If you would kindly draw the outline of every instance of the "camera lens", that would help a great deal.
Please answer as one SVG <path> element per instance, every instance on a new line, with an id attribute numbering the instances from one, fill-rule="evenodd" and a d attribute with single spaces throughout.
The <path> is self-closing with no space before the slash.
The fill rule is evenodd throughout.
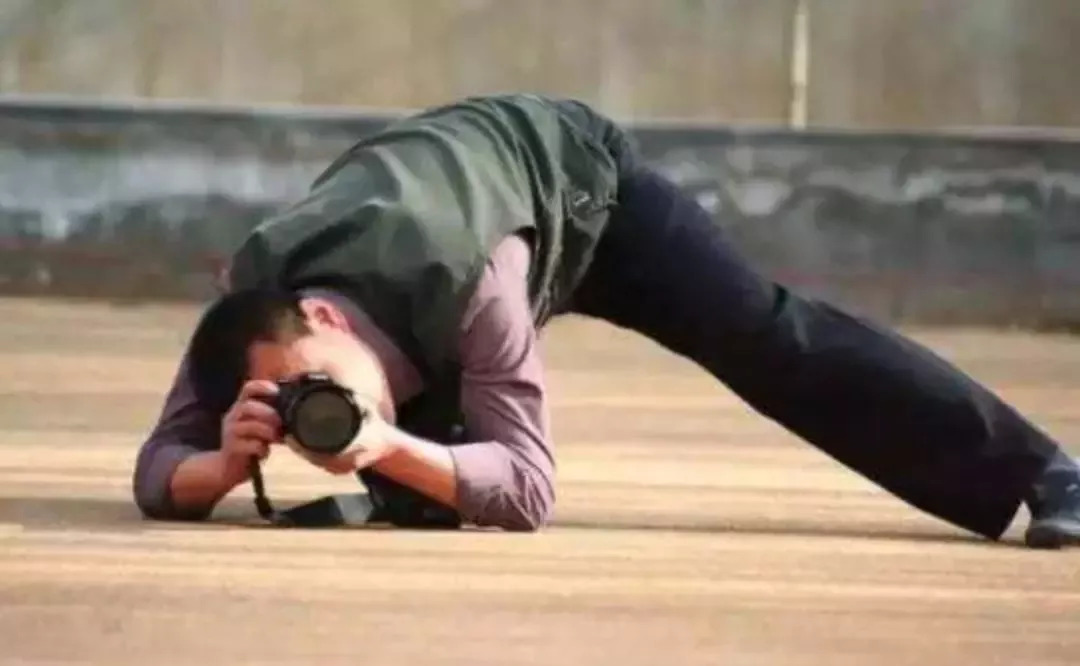
<path id="1" fill-rule="evenodd" d="M 336 391 L 318 390 L 304 396 L 293 412 L 295 437 L 302 445 L 313 451 L 332 454 L 340 452 L 347 447 L 356 433 L 359 417 L 355 406 L 346 398 Z"/>

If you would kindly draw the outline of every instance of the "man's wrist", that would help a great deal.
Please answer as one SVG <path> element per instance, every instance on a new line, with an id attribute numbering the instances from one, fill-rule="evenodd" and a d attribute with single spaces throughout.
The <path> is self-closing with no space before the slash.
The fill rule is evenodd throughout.
<path id="1" fill-rule="evenodd" d="M 456 506 L 456 491 L 457 485 L 456 470 L 452 458 L 444 446 L 415 437 L 389 424 L 384 424 L 378 436 L 388 452 L 372 465 L 375 470 L 417 491 L 452 507 Z"/>
<path id="2" fill-rule="evenodd" d="M 221 477 L 223 485 L 227 486 L 230 490 L 236 486 L 250 479 L 251 462 L 250 458 L 246 456 L 242 456 L 232 455 L 223 451 L 218 451 L 221 470 Z"/>

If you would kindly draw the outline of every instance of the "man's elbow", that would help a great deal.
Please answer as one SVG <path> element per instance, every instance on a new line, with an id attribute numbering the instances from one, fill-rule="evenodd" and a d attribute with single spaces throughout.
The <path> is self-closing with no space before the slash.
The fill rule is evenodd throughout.
<path id="1" fill-rule="evenodd" d="M 493 442 L 449 448 L 457 470 L 457 488 L 456 507 L 464 521 L 478 527 L 515 532 L 535 532 L 550 524 L 555 508 L 554 469 L 552 464 L 545 460 L 537 461 L 514 453 L 503 445 Z"/>
<path id="2" fill-rule="evenodd" d="M 546 527 L 550 522 L 554 513 L 555 500 L 554 491 L 550 484 L 543 482 L 535 482 L 528 485 L 513 501 L 509 502 L 499 521 L 501 528 L 507 531 L 532 533 L 537 532 Z"/>
<path id="3" fill-rule="evenodd" d="M 132 481 L 133 500 L 142 517 L 148 520 L 167 521 L 176 519 L 174 510 L 168 496 L 168 489 L 150 483 L 146 475 L 136 471 Z"/>
<path id="4" fill-rule="evenodd" d="M 142 488 L 136 483 L 134 490 L 134 502 L 142 517 L 147 520 L 167 522 L 195 522 L 205 520 L 210 516 L 211 508 L 207 507 L 197 507 L 182 509 L 174 504 L 169 497 L 162 497 L 160 492 Z"/>
<path id="5" fill-rule="evenodd" d="M 526 513 L 508 521 L 504 525 L 504 529 L 509 532 L 531 533 L 535 533 L 540 531 L 547 526 L 550 520 L 549 512 L 545 510 Z"/>
<path id="6" fill-rule="evenodd" d="M 144 519 L 162 520 L 167 518 L 167 502 L 163 501 L 163 490 L 160 479 L 153 474 L 155 461 L 144 446 L 137 459 L 131 478 L 131 486 L 132 498 L 136 507 Z"/>
<path id="7" fill-rule="evenodd" d="M 162 502 L 156 495 L 158 493 L 152 493 L 145 485 L 141 484 L 139 479 L 136 479 L 133 484 L 133 497 L 134 503 L 143 518 L 149 520 L 168 520 L 171 518 L 169 509 L 166 502 Z"/>
<path id="8" fill-rule="evenodd" d="M 177 506 L 172 495 L 172 477 L 179 463 L 179 459 L 169 460 L 162 456 L 139 455 L 132 477 L 132 492 L 134 504 L 144 519 L 160 521 L 194 521 L 203 520 L 209 517 L 210 509 L 201 507 L 188 508 Z"/>

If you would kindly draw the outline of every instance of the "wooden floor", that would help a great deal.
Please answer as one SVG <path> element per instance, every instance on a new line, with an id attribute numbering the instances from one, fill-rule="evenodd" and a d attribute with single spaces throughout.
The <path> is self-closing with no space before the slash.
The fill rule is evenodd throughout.
<path id="1" fill-rule="evenodd" d="M 224 504 L 211 525 L 183 526 L 142 522 L 130 501 L 130 474 L 137 445 L 155 416 L 194 317 L 192 310 L 0 301 L 0 664 L 312 664 L 660 665 L 823 664 L 1075 664 L 1080 662 L 1080 552 L 1029 552 L 1016 542 L 1027 516 L 1022 511 L 1004 544 L 985 543 L 907 507 L 760 418 L 688 364 L 635 337 L 587 322 L 565 321 L 549 330 L 547 341 L 560 466 L 556 524 L 531 536 L 478 532 L 436 534 L 367 530 L 320 532 L 278 531 L 256 525 L 247 486 Z M 1076 451 L 1080 436 L 1080 340 L 963 331 L 915 335 L 995 388 Z M 341 489 L 346 480 L 330 479 L 279 452 L 266 468 L 269 490 L 282 504 Z"/>

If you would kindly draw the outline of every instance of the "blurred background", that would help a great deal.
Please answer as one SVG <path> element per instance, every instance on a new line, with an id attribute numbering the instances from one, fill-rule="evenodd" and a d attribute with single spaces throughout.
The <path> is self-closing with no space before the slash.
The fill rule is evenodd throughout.
<path id="1" fill-rule="evenodd" d="M 793 285 L 893 320 L 1070 328 L 1080 321 L 1077 215 L 1080 211 L 1080 90 L 1073 72 L 1080 62 L 1080 6 L 1073 0 L 293 0 L 0 0 L 0 290 L 7 294 L 96 296 L 114 299 L 205 298 L 229 249 L 262 217 L 303 193 L 312 177 L 351 142 L 401 113 L 483 92 L 532 91 L 576 97 L 629 124 L 652 163 L 691 190 L 763 269 Z"/>
<path id="2" fill-rule="evenodd" d="M 580 97 L 624 119 L 678 118 L 727 123 L 921 129 L 960 126 L 1074 126 L 1080 123 L 1080 93 L 1073 68 L 1080 63 L 1080 13 L 1073 0 L 543 0 L 145 0 L 3 0 L 0 82 L 3 92 L 77 95 L 90 100 L 105 97 L 200 100 L 241 105 L 280 103 L 402 109 L 421 107 L 481 91 L 528 90 Z"/>

